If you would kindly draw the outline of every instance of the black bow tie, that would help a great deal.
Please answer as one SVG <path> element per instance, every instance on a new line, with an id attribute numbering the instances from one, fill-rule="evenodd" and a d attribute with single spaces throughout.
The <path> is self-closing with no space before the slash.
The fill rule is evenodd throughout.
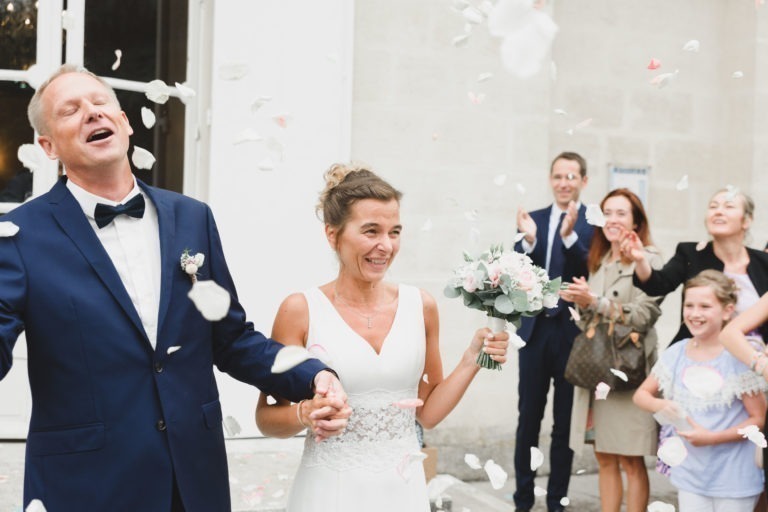
<path id="1" fill-rule="evenodd" d="M 138 194 L 124 204 L 119 204 L 115 206 L 111 206 L 100 203 L 95 206 L 94 216 L 97 226 L 102 228 L 110 224 L 116 216 L 123 214 L 137 218 L 142 218 L 145 210 L 145 201 L 142 194 Z"/>

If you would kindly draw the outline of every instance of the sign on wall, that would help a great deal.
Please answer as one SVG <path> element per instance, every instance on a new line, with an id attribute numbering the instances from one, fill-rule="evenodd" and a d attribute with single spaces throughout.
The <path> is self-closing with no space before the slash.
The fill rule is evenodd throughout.
<path id="1" fill-rule="evenodd" d="M 636 194 L 641 200 L 646 209 L 647 205 L 648 184 L 650 171 L 650 166 L 621 166 L 609 164 L 609 181 L 608 179 L 609 190 L 613 190 L 617 188 L 627 188 Z"/>

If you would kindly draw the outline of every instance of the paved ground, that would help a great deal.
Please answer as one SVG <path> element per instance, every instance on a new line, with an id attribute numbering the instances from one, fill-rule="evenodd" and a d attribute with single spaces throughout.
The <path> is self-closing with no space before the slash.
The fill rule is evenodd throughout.
<path id="1" fill-rule="evenodd" d="M 299 461 L 303 440 L 297 438 L 289 440 L 257 439 L 232 440 L 227 443 L 230 466 L 230 480 L 234 512 L 278 512 L 283 510 L 291 480 Z M 501 490 L 493 490 L 488 481 L 462 482 L 448 475 L 439 475 L 432 483 L 432 487 L 451 484 L 442 492 L 444 508 L 453 512 L 510 512 L 514 510 L 511 499 L 515 484 L 510 480 Z M 0 512 L 21 512 L 24 443 L 0 442 Z M 572 476 L 569 498 L 571 502 L 569 509 L 574 512 L 599 512 L 599 498 L 597 490 L 597 476 L 592 473 Z M 674 490 L 664 478 L 650 470 L 652 496 L 651 501 L 660 500 L 669 503 L 676 503 Z M 533 511 L 538 512 L 547 510 L 543 498 L 539 498 Z M 540 477 L 537 482 L 540 487 L 546 488 L 546 477 Z"/>

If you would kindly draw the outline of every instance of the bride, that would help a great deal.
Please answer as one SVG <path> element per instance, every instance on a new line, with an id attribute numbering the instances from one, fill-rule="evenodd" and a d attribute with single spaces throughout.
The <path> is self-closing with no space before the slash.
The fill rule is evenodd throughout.
<path id="1" fill-rule="evenodd" d="M 438 341 L 438 313 L 435 299 L 419 288 L 384 281 L 385 274 L 399 251 L 402 228 L 399 215 L 401 193 L 368 169 L 335 164 L 325 174 L 326 186 L 317 209 L 322 213 L 327 241 L 338 256 L 339 270 L 335 281 L 287 297 L 281 305 L 273 326 L 272 337 L 283 343 L 303 346 L 337 370 L 352 410 L 346 430 L 338 437 L 327 437 L 328 420 L 313 420 L 315 409 L 337 406 L 339 417 L 346 419 L 349 410 L 332 403 L 333 396 L 293 404 L 280 398 L 270 406 L 265 395 L 260 396 L 256 416 L 258 426 L 265 435 L 289 437 L 309 427 L 313 434 L 306 437 L 303 457 L 288 500 L 288 512 L 367 511 L 430 511 L 415 422 L 431 429 L 450 413 L 480 369 L 474 360 L 482 349 L 498 362 L 506 362 L 507 333 L 492 333 L 486 328 L 477 330 L 456 368 L 444 379 Z"/>

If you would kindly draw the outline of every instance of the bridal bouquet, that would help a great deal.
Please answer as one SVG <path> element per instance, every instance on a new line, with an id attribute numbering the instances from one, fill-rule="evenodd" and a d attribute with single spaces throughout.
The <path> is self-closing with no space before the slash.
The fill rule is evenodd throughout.
<path id="1" fill-rule="evenodd" d="M 557 305 L 561 279 L 550 280 L 545 269 L 534 265 L 527 255 L 510 250 L 504 250 L 503 245 L 495 245 L 475 259 L 465 252 L 464 257 L 465 263 L 454 270 L 454 275 L 445 287 L 444 294 L 450 298 L 463 297 L 465 306 L 486 312 L 489 318 L 489 327 L 495 332 L 503 330 L 507 321 L 515 327 L 519 328 L 522 316 L 536 316 L 545 308 L 552 308 Z M 482 367 L 501 370 L 501 365 L 481 351 L 476 361 Z"/>

